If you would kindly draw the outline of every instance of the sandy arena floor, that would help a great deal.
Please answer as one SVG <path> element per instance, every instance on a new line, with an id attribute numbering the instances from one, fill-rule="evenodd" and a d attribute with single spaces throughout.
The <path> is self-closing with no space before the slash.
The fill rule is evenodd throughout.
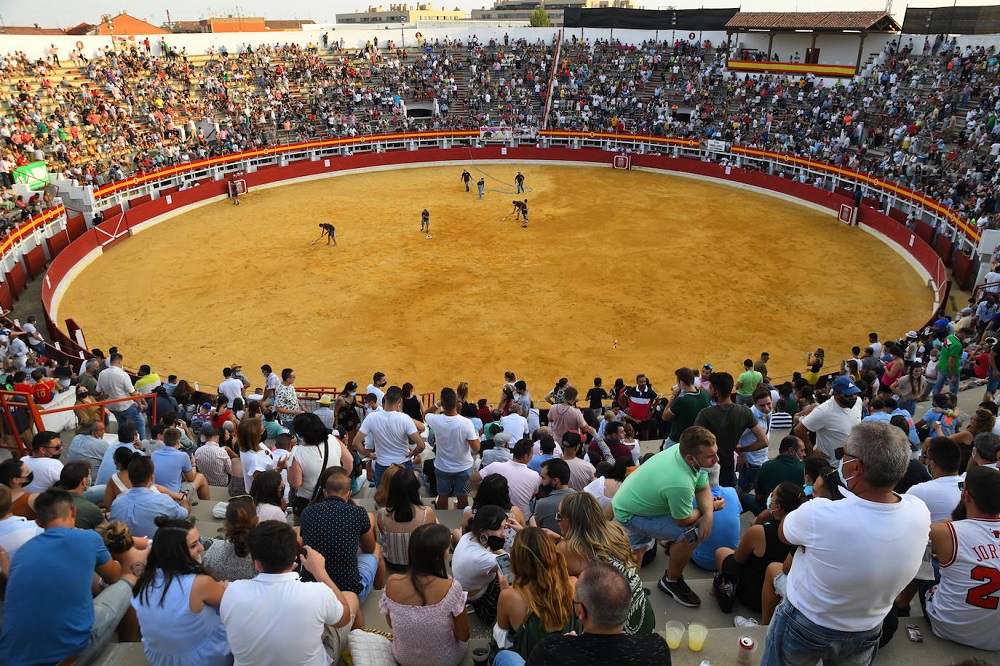
<path id="1" fill-rule="evenodd" d="M 614 378 L 645 372 L 659 391 L 669 390 L 676 367 L 710 362 L 736 375 L 743 358 L 770 351 L 772 377 L 803 369 L 807 350 L 824 346 L 829 364 L 844 357 L 874 329 L 886 340 L 924 322 L 933 307 L 932 295 L 918 274 L 898 255 L 866 232 L 846 227 L 831 216 L 771 197 L 688 178 L 606 168 L 494 163 L 471 168 L 474 183 L 485 171 L 488 190 L 483 201 L 460 185 L 461 166 L 416 168 L 337 177 L 252 192 L 238 208 L 223 201 L 167 221 L 115 247 L 85 270 L 68 289 L 58 313 L 81 324 L 92 347 L 120 346 L 128 368 L 147 362 L 160 374 L 174 373 L 207 387 L 220 382 L 222 366 L 241 361 L 254 381 L 261 363 L 296 368 L 298 386 L 338 385 L 354 378 L 363 388 L 377 369 L 386 373 L 391 385 L 411 381 L 419 391 L 435 391 L 463 380 L 471 383 L 471 396 L 497 400 L 504 370 L 514 370 L 536 396 L 544 395 L 561 375 L 585 390 L 599 374 L 609 388 Z M 530 229 L 505 216 L 512 209 L 509 183 L 519 168 L 527 177 Z M 336 225 L 339 247 L 309 246 L 326 220 Z M 432 240 L 419 231 L 422 208 L 430 210 Z"/>

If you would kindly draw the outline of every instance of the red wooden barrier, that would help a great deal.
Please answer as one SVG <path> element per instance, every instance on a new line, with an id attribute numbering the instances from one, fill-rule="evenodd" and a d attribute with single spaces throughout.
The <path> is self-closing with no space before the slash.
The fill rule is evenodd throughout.
<path id="1" fill-rule="evenodd" d="M 23 266 L 18 262 L 7 275 L 6 281 L 9 286 L 12 296 L 16 300 L 26 287 L 26 278 Z"/>
<path id="2" fill-rule="evenodd" d="M 44 271 L 46 263 L 46 258 L 43 247 L 40 245 L 34 248 L 24 255 L 25 261 L 29 275 L 34 278 L 42 274 Z"/>

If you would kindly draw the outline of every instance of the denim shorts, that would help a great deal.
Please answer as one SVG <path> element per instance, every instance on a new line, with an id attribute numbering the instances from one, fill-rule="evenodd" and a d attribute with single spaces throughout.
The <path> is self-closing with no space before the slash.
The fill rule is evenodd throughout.
<path id="1" fill-rule="evenodd" d="M 683 534 L 693 526 L 681 526 L 669 515 L 648 517 L 635 515 L 627 521 L 621 523 L 628 535 L 630 543 L 634 549 L 642 548 L 648 545 L 651 539 L 658 539 L 670 541 L 677 541 L 681 539 Z"/>
<path id="2" fill-rule="evenodd" d="M 451 496 L 455 495 L 466 496 L 469 494 L 472 468 L 460 472 L 448 473 L 435 468 L 435 475 L 437 491 L 439 496 Z"/>
<path id="3" fill-rule="evenodd" d="M 768 629 L 760 666 L 814 666 L 821 658 L 824 664 L 840 666 L 869 666 L 875 659 L 882 630 L 881 624 L 868 631 L 848 632 L 833 630 L 814 623 L 786 599 L 778 605 Z"/>

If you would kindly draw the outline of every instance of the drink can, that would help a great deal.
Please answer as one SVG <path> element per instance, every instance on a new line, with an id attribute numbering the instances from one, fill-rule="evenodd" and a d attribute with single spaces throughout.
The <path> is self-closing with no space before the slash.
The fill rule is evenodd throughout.
<path id="1" fill-rule="evenodd" d="M 737 663 L 744 664 L 750 664 L 756 647 L 753 639 L 748 636 L 742 636 L 739 640 L 739 646 L 737 658 Z"/>

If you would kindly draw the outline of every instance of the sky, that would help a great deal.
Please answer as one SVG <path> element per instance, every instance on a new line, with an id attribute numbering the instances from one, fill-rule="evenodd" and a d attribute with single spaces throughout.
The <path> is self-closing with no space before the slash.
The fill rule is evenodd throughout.
<path id="1" fill-rule="evenodd" d="M 87 2 L 69 2 L 65 0 L 35 0 L 24 2 L 0 0 L 0 21 L 7 26 L 39 24 L 43 27 L 68 27 L 82 22 L 97 23 L 103 13 L 116 14 L 123 10 L 134 16 L 158 25 L 166 21 L 166 10 L 170 10 L 172 20 L 193 20 L 224 15 L 263 16 L 269 19 L 312 19 L 319 23 L 334 23 L 336 13 L 349 13 L 357 9 L 366 9 L 369 5 L 388 7 L 389 0 L 284 0 L 278 4 L 270 0 L 166 0 L 159 2 L 144 0 L 91 0 Z M 745 11 L 805 11 L 818 9 L 815 0 L 747 0 L 743 2 L 724 0 L 638 0 L 637 4 L 647 9 L 666 8 L 669 4 L 679 9 L 740 7 Z M 907 5 L 917 7 L 951 6 L 950 2 L 939 0 L 893 0 L 892 12 L 901 23 Z M 886 5 L 884 1 L 860 0 L 840 0 L 835 8 L 839 11 L 884 10 Z M 438 0 L 434 6 L 467 10 L 493 6 L 491 2 L 480 0 Z M 963 6 L 1000 4 L 1000 0 L 960 0 L 959 4 Z M 398 3 L 417 4 L 411 0 L 391 0 Z"/>

